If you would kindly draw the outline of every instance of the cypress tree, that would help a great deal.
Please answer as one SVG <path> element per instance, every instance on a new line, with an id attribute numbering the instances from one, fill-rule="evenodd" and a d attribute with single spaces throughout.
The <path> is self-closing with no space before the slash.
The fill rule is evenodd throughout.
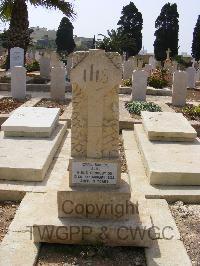
<path id="1" fill-rule="evenodd" d="M 56 38 L 57 51 L 59 54 L 66 53 L 67 55 L 74 51 L 74 50 L 76 46 L 73 37 L 73 26 L 69 19 L 67 17 L 63 17 L 60 23 L 59 27 L 57 31 Z"/>
<path id="2" fill-rule="evenodd" d="M 122 15 L 118 23 L 119 27 L 118 30 L 119 34 L 124 41 L 122 43 L 123 50 L 127 53 L 127 57 L 132 56 L 138 54 L 142 47 L 142 36 L 143 20 L 142 15 L 138 10 L 133 2 L 129 2 L 131 3 L 123 7 L 122 11 Z M 126 41 L 129 40 L 129 42 Z M 129 44 L 132 43 L 132 45 Z"/>
<path id="3" fill-rule="evenodd" d="M 168 3 L 163 6 L 163 7 L 160 14 L 157 19 L 155 23 L 155 27 L 156 29 L 155 34 L 156 38 L 154 44 L 154 52 L 155 56 L 158 61 L 162 61 L 166 59 L 167 55 L 166 54 L 168 47 L 171 51 L 171 52 L 170 56 L 173 57 L 177 55 L 178 55 L 178 44 L 179 38 L 178 40 L 179 26 L 179 15 L 177 9 L 177 5 Z"/>
<path id="4" fill-rule="evenodd" d="M 196 25 L 194 29 L 193 36 L 192 49 L 192 53 L 193 59 L 194 57 L 196 61 L 199 61 L 200 59 L 200 16 L 198 16 L 198 19 Z"/>

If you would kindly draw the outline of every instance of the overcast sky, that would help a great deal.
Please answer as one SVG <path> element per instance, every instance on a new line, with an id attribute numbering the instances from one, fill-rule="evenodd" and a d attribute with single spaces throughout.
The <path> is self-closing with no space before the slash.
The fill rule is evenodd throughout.
<path id="1" fill-rule="evenodd" d="M 184 52 L 191 53 L 191 47 L 193 30 L 200 12 L 200 0 L 178 0 L 174 1 L 158 0 L 135 0 L 133 1 L 143 16 L 144 23 L 143 26 L 143 45 L 149 52 L 153 52 L 153 47 L 155 27 L 154 28 L 155 21 L 163 5 L 168 2 L 173 3 L 177 3 L 180 20 L 179 44 L 180 46 L 179 53 Z M 122 7 L 130 2 L 130 0 L 74 0 L 74 7 L 78 17 L 73 21 L 74 29 L 74 34 L 83 37 L 92 37 L 100 33 L 106 34 L 108 29 L 116 29 L 119 18 L 121 13 Z M 41 7 L 37 8 L 31 7 L 29 5 L 29 14 L 30 26 L 35 26 L 46 27 L 49 29 L 57 29 L 61 19 L 63 17 L 62 13 L 53 11 L 48 11 Z M 5 27 L 1 24 L 1 28 Z"/>

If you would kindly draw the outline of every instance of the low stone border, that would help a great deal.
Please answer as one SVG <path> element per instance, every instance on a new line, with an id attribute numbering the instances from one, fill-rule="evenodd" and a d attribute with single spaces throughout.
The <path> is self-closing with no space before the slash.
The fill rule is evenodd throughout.
<path id="1" fill-rule="evenodd" d="M 27 91 L 45 92 L 49 92 L 50 91 L 50 87 L 51 87 L 50 83 L 46 84 L 26 84 L 26 87 Z M 0 83 L 0 91 L 11 91 L 11 84 L 9 83 Z M 66 92 L 71 92 L 72 90 L 71 84 L 68 81 L 66 87 Z"/>
<path id="2" fill-rule="evenodd" d="M 172 96 L 172 92 L 169 88 L 157 89 L 156 89 L 152 87 L 147 87 L 147 93 L 146 93 L 147 95 L 162 96 Z M 132 92 L 132 88 L 130 87 L 125 87 L 121 86 L 119 89 L 119 94 L 125 94 L 130 95 Z"/>

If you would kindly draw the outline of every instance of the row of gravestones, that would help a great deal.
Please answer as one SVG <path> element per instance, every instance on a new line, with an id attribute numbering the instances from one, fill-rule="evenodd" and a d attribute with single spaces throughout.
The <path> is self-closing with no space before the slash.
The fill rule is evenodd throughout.
<path id="1" fill-rule="evenodd" d="M 172 105 L 177 106 L 183 106 L 186 104 L 187 88 L 195 88 L 195 75 L 196 71 L 192 66 L 185 71 L 175 71 L 173 75 L 172 97 Z M 146 101 L 147 82 L 148 78 L 148 73 L 144 70 L 135 70 L 137 71 L 133 71 L 132 80 L 132 100 L 135 101 Z"/>
<path id="2" fill-rule="evenodd" d="M 51 78 L 51 98 L 57 100 L 64 100 L 65 96 L 66 78 L 69 78 L 69 70 L 71 66 L 71 60 L 68 61 L 67 70 L 63 63 L 59 59 L 56 52 L 52 52 L 51 57 L 41 56 L 40 61 L 40 76 L 47 78 Z M 13 98 L 18 99 L 24 99 L 26 96 L 26 70 L 24 67 L 24 49 L 17 47 L 11 49 L 10 54 L 10 58 L 11 80 L 11 93 Z"/>

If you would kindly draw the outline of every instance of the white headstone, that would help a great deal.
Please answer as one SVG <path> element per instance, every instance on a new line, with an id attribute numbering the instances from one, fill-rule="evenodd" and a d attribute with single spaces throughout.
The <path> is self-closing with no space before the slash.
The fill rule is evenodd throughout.
<path id="1" fill-rule="evenodd" d="M 39 51 L 36 51 L 35 54 L 35 60 L 38 61 L 39 61 L 41 56 Z"/>
<path id="2" fill-rule="evenodd" d="M 169 60 L 170 59 L 170 55 L 171 51 L 168 47 L 168 50 L 166 52 L 167 56 L 167 60 Z"/>
<path id="3" fill-rule="evenodd" d="M 147 83 L 148 73 L 145 71 L 143 70 L 133 71 L 132 82 L 132 100 L 135 101 L 146 101 L 146 97 Z"/>
<path id="4" fill-rule="evenodd" d="M 156 61 L 154 57 L 155 56 L 151 56 L 149 59 L 149 63 L 152 67 L 152 69 L 155 69 L 156 67 Z"/>
<path id="5" fill-rule="evenodd" d="M 40 74 L 42 77 L 49 78 L 50 76 L 50 58 L 43 56 L 40 58 Z"/>
<path id="6" fill-rule="evenodd" d="M 51 72 L 51 98 L 55 100 L 61 100 L 61 101 L 65 99 L 65 95 L 66 77 L 66 71 L 64 67 L 52 67 Z"/>
<path id="7" fill-rule="evenodd" d="M 10 51 L 10 69 L 11 69 L 16 66 L 24 66 L 24 49 L 17 47 L 13 47 L 15 48 L 11 48 Z"/>
<path id="8" fill-rule="evenodd" d="M 196 71 L 194 67 L 189 67 L 189 69 L 188 67 L 186 71 L 187 73 L 187 87 L 190 88 L 195 88 L 195 81 Z"/>
<path id="9" fill-rule="evenodd" d="M 152 76 L 151 75 L 152 70 L 152 68 L 153 70 L 152 65 L 148 64 L 145 64 L 144 70 L 148 73 L 148 77 Z"/>
<path id="10" fill-rule="evenodd" d="M 16 99 L 25 99 L 26 95 L 26 69 L 24 67 L 20 66 L 16 66 L 11 69 L 11 93 L 13 98 Z"/>
<path id="11" fill-rule="evenodd" d="M 184 71 L 176 71 L 173 75 L 173 79 L 172 96 L 172 105 L 175 106 L 185 106 L 186 102 L 187 90 L 187 73 Z"/>

